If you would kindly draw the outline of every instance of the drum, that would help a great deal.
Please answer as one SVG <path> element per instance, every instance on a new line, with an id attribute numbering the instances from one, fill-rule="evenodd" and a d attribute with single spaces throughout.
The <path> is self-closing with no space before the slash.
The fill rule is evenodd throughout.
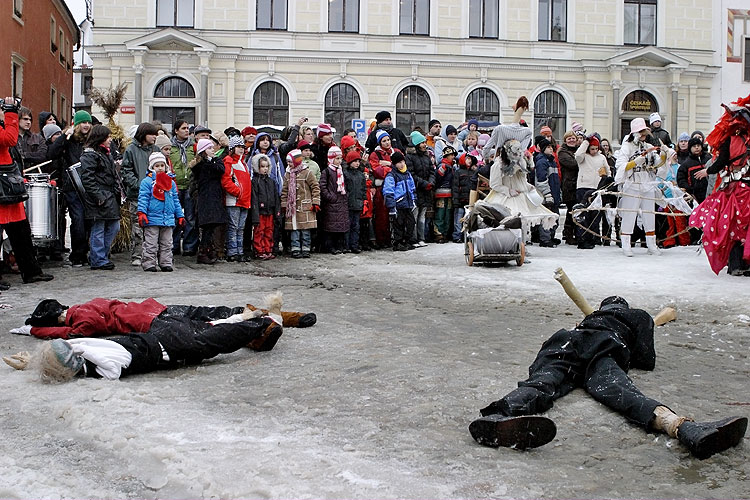
<path id="1" fill-rule="evenodd" d="M 50 176 L 47 174 L 27 174 L 27 191 L 29 195 L 29 199 L 25 202 L 27 217 L 30 225 L 32 237 L 34 241 L 50 241 L 58 239 L 58 189 L 50 181 Z"/>
<path id="2" fill-rule="evenodd" d="M 67 170 L 71 183 L 79 197 L 82 202 L 84 202 L 86 198 L 84 189 L 80 174 L 81 167 L 81 163 L 79 162 L 72 165 Z"/>

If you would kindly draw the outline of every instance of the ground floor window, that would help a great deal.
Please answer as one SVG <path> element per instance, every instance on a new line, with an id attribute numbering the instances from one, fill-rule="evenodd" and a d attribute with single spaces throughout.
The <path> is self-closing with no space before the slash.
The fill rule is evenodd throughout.
<path id="1" fill-rule="evenodd" d="M 412 85 L 403 89 L 398 95 L 396 102 L 396 127 L 407 135 L 417 126 L 422 128 L 422 130 L 427 131 L 427 126 L 431 117 L 431 100 L 429 95 L 425 89 L 416 85 Z"/>

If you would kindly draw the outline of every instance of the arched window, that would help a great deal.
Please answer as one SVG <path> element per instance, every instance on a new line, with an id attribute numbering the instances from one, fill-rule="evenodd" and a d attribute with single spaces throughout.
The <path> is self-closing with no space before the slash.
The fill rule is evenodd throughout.
<path id="1" fill-rule="evenodd" d="M 195 91 L 191 84 L 183 78 L 179 77 L 168 77 L 161 81 L 156 87 L 154 93 L 154 97 L 161 98 L 195 98 Z"/>
<path id="2" fill-rule="evenodd" d="M 466 120 L 475 119 L 481 121 L 493 121 L 500 122 L 499 100 L 497 96 L 492 90 L 485 88 L 477 88 L 470 93 L 466 101 Z"/>
<path id="3" fill-rule="evenodd" d="M 405 87 L 398 95 L 396 102 L 396 127 L 408 135 L 417 125 L 427 132 L 427 126 L 429 122 L 431 113 L 431 100 L 426 90 L 421 87 L 414 85 Z"/>
<path id="4" fill-rule="evenodd" d="M 345 83 L 339 83 L 332 86 L 325 95 L 325 122 L 331 124 L 336 130 L 339 138 L 345 128 L 351 128 L 352 120 L 360 117 L 360 101 L 359 94 L 353 86 Z"/>
<path id="5" fill-rule="evenodd" d="M 551 128 L 554 139 L 560 144 L 565 131 L 567 112 L 566 102 L 563 96 L 558 92 L 551 90 L 547 90 L 538 95 L 534 102 L 534 136 L 539 135 L 540 128 L 546 125 Z"/>
<path id="6" fill-rule="evenodd" d="M 253 96 L 253 123 L 258 125 L 267 124 L 285 126 L 288 124 L 289 108 L 289 97 L 285 88 L 280 84 L 276 82 L 265 82 L 256 89 Z"/>

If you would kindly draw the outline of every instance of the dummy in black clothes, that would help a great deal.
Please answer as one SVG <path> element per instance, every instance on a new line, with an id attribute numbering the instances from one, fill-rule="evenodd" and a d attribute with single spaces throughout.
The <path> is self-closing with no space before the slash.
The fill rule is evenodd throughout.
<path id="1" fill-rule="evenodd" d="M 690 452 L 701 460 L 742 442 L 747 425 L 747 417 L 732 417 L 715 422 L 697 423 L 676 415 L 668 407 L 642 394 L 626 373 L 631 367 L 652 371 L 655 365 L 653 337 L 654 324 L 650 315 L 643 310 L 630 308 L 622 297 L 610 297 L 602 301 L 600 309 L 589 315 L 573 330 L 559 330 L 545 342 L 529 369 L 529 379 L 518 383 L 519 387 L 480 411 L 483 417 L 472 422 L 468 429 L 479 444 L 494 447 L 502 446 L 523 449 L 544 445 L 555 437 L 556 429 L 554 422 L 548 418 L 536 415 L 552 408 L 554 401 L 578 387 L 582 388 L 598 401 L 644 428 L 665 432 L 689 448 Z"/>

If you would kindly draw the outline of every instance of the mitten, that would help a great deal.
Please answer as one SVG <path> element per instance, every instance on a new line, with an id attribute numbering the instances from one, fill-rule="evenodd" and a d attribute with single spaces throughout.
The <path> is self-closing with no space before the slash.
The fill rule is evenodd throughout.
<path id="1" fill-rule="evenodd" d="M 149 221 L 145 213 L 141 212 L 137 212 L 138 218 L 138 223 L 140 227 L 145 227 L 149 222 Z"/>

